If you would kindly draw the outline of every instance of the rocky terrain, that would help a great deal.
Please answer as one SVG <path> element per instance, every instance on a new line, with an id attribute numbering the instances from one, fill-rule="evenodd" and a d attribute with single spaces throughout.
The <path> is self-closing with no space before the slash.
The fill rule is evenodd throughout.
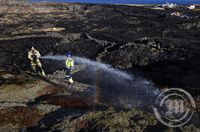
<path id="1" fill-rule="evenodd" d="M 199 124 L 199 110 L 200 97 L 199 93 L 200 79 L 200 12 L 197 5 L 197 10 L 192 10 L 179 8 L 166 10 L 154 10 L 148 6 L 141 7 L 121 5 L 101 5 L 70 3 L 55 3 L 9 4 L 1 3 L 0 6 L 0 108 L 0 131 L 153 131 L 157 130 L 164 131 L 200 131 Z M 113 67 L 120 69 L 136 76 L 141 76 L 153 82 L 160 90 L 173 87 L 178 87 L 187 90 L 194 98 L 197 105 L 193 119 L 185 126 L 178 128 L 169 128 L 161 124 L 156 118 L 152 112 L 137 108 L 127 109 L 102 103 L 101 95 L 96 95 L 90 94 L 89 89 L 99 89 L 97 85 L 88 83 L 87 77 L 79 77 L 80 74 L 75 75 L 76 82 L 72 86 L 64 83 L 62 79 L 56 79 L 50 78 L 57 76 L 57 72 L 63 68 L 62 63 L 42 61 L 44 69 L 48 74 L 49 78 L 43 78 L 30 74 L 30 63 L 27 58 L 27 53 L 32 46 L 36 47 L 43 55 L 65 55 L 70 51 L 73 55 L 88 58 L 92 60 L 109 64 Z M 190 15 L 190 18 L 181 18 L 177 16 L 171 16 L 170 14 L 176 11 Z"/>

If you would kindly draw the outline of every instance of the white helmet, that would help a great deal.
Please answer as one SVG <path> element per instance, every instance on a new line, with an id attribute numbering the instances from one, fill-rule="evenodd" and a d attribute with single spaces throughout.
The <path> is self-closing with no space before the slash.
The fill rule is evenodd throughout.
<path id="1" fill-rule="evenodd" d="M 31 49 L 33 51 L 36 49 L 32 46 Z"/>

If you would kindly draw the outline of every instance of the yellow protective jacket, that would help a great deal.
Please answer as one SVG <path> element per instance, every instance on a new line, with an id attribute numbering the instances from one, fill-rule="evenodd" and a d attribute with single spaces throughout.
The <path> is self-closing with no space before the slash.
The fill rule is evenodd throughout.
<path id="1" fill-rule="evenodd" d="M 65 67 L 70 69 L 74 67 L 74 60 L 71 58 L 67 58 L 65 62 Z"/>
<path id="2" fill-rule="evenodd" d="M 32 60 L 31 61 L 31 65 L 37 65 L 41 66 L 41 63 L 39 59 L 38 58 L 35 63 L 33 60 L 33 56 L 34 54 L 37 58 L 41 57 L 41 53 L 40 55 L 39 51 L 35 50 L 34 51 L 30 50 L 28 53 L 28 59 Z"/>

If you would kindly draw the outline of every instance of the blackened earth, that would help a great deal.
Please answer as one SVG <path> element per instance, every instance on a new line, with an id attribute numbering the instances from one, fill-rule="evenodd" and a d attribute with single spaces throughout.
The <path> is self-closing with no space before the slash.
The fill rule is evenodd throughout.
<path id="1" fill-rule="evenodd" d="M 30 69 L 30 63 L 27 59 L 27 53 L 32 46 L 36 47 L 43 55 L 65 55 L 68 51 L 74 55 L 84 57 L 101 62 L 106 63 L 135 75 L 142 76 L 150 80 L 161 89 L 176 87 L 184 89 L 192 94 L 197 104 L 197 108 L 194 119 L 186 126 L 174 130 L 189 131 L 194 129 L 199 131 L 199 106 L 200 98 L 199 94 L 200 78 L 200 14 L 199 7 L 195 10 L 182 9 L 182 8 L 166 10 L 154 10 L 149 6 L 145 6 L 139 7 L 135 6 L 115 5 L 72 4 L 65 3 L 35 3 L 31 5 L 14 5 L 5 3 L 0 5 L 0 76 L 0 99 L 1 103 L 0 110 L 0 129 L 4 131 L 25 129 L 32 130 L 86 131 L 118 131 L 122 130 L 149 131 L 157 129 L 164 130 L 171 130 L 158 122 L 152 113 L 146 113 L 136 109 L 130 110 L 125 110 L 99 104 L 91 97 L 83 98 L 76 95 L 67 84 L 67 90 L 62 88 L 48 80 L 27 74 Z M 58 62 L 53 63 L 42 60 L 45 71 L 49 74 L 61 70 Z M 76 82 L 77 93 L 86 90 L 91 85 Z M 175 11 L 178 11 L 185 14 L 189 14 L 192 18 L 188 19 L 169 15 Z M 26 123 L 23 119 L 29 119 Z M 29 116 L 34 117 L 31 121 Z M 113 121 L 114 117 L 117 120 Z"/>

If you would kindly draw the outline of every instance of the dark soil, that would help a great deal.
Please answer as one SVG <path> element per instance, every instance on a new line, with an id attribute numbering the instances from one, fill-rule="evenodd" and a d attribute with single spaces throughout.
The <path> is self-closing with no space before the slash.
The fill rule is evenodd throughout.
<path id="1" fill-rule="evenodd" d="M 186 90 L 193 95 L 195 99 L 199 99 L 200 73 L 200 36 L 199 32 L 200 26 L 200 14 L 199 7 L 195 10 L 182 9 L 158 10 L 154 10 L 149 6 L 135 7 L 137 6 L 113 5 L 77 4 L 59 3 L 39 3 L 31 5 L 21 5 L 15 6 L 8 4 L 0 4 L 0 70 L 20 77 L 16 81 L 22 84 L 28 80 L 19 75 L 26 74 L 26 71 L 30 71 L 30 63 L 26 56 L 32 46 L 38 49 L 42 55 L 66 55 L 67 52 L 71 52 L 74 55 L 88 58 L 96 61 L 100 61 L 111 65 L 116 68 L 124 70 L 135 75 L 142 75 L 143 77 L 153 81 L 160 89 L 165 88 L 178 87 Z M 49 85 L 42 92 L 38 93 L 45 98 L 38 97 L 36 101 L 45 101 L 50 104 L 63 107 L 53 113 L 53 120 L 48 127 L 48 130 L 55 123 L 57 118 L 55 115 L 59 114 L 59 119 L 65 116 L 60 113 L 68 113 L 63 108 L 70 107 L 76 108 L 83 107 L 89 107 L 93 106 L 93 101 L 90 105 L 87 100 L 94 100 L 89 97 L 84 99 L 74 96 L 64 96 L 54 95 L 61 91 Z M 41 118 L 36 108 L 14 108 L 17 110 L 12 113 L 11 110 L 0 110 L 0 122 L 12 121 L 13 124 L 19 124 L 20 128 L 26 127 L 30 127 L 30 130 L 38 129 L 38 126 L 32 129 L 32 124 L 36 123 Z M 63 64 L 58 62 L 52 63 L 41 59 L 45 71 L 50 74 L 63 68 Z M 78 130 L 86 130 L 91 124 L 90 119 L 84 120 L 76 118 L 77 122 L 68 124 L 76 126 Z M 91 119 L 94 119 L 98 126 L 91 130 L 99 128 L 105 131 L 107 120 L 101 122 L 99 118 L 105 115 L 101 115 Z M 189 19 L 172 16 L 170 14 L 177 10 L 184 14 L 188 14 L 192 17 Z M 12 77 L 7 79 L 0 77 L 0 86 L 6 84 L 13 84 L 15 81 Z M 150 131 L 154 127 L 136 128 L 132 126 L 126 126 L 131 128 Z M 159 124 L 157 128 L 163 129 L 163 126 Z M 60 126 L 59 122 L 52 130 Z M 108 123 L 111 126 L 108 126 L 112 131 L 113 125 Z M 33 120 L 28 116 L 34 116 Z M 192 129 L 193 125 L 187 128 Z M 49 120 L 48 116 L 44 119 Z M 30 115 L 26 115 L 27 111 Z M 23 112 L 23 116 L 19 115 Z M 50 118 L 52 114 L 48 114 Z M 200 116 L 197 113 L 197 118 Z M 0 74 L 5 74 L 2 72 Z"/>

